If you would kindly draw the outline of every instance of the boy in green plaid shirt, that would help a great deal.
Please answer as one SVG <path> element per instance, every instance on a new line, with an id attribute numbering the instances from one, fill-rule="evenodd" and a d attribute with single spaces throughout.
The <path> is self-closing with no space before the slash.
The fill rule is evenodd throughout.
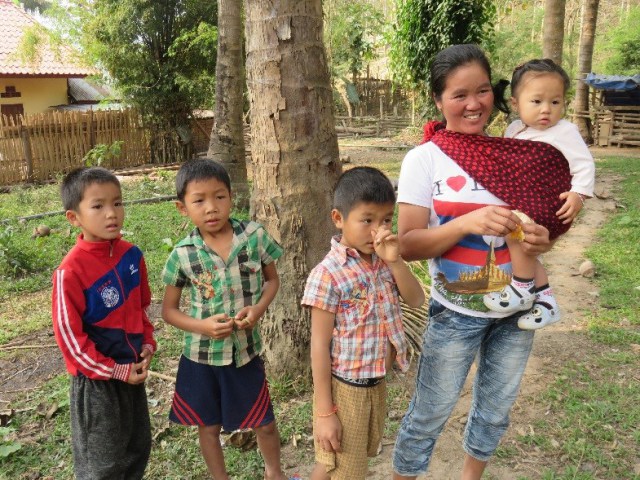
<path id="1" fill-rule="evenodd" d="M 161 315 L 166 322 L 184 331 L 184 346 L 178 369 L 175 391 L 170 416 L 171 421 L 185 425 L 197 425 L 201 450 L 211 476 L 216 479 L 228 479 L 220 439 L 220 432 L 251 428 L 256 432 L 258 444 L 265 461 L 265 479 L 287 480 L 280 463 L 280 439 L 275 421 L 263 364 L 259 356 L 263 346 L 257 324 L 276 294 L 280 283 L 274 261 L 282 255 L 282 249 L 258 223 L 247 221 L 239 221 L 229 217 L 232 208 L 230 178 L 222 165 L 210 160 L 198 159 L 185 162 L 176 176 L 177 206 L 181 214 L 189 217 L 196 227 L 188 236 L 177 244 L 166 263 L 163 273 L 163 281 L 166 286 Z M 180 310 L 180 301 L 184 287 L 189 289 L 190 303 L 188 314 Z"/>

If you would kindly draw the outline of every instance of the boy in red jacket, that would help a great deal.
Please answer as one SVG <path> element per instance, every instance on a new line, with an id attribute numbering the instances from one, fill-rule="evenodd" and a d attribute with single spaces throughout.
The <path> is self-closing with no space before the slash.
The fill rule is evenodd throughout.
<path id="1" fill-rule="evenodd" d="M 61 188 L 62 200 L 68 221 L 82 231 L 73 247 L 53 274 L 52 312 L 54 332 L 68 371 L 72 376 L 70 392 L 70 408 L 75 475 L 78 480 L 93 479 L 142 479 L 151 447 L 150 423 L 144 384 L 156 345 L 153 336 L 153 327 L 145 313 L 151 298 L 143 254 L 137 247 L 121 239 L 120 231 L 124 220 L 124 211 L 119 180 L 104 167 L 77 168 L 64 178 Z"/>

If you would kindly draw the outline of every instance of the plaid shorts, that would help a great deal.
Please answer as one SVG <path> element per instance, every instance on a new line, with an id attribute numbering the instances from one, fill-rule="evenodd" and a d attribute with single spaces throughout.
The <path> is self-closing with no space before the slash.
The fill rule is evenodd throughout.
<path id="1" fill-rule="evenodd" d="M 327 474 L 334 480 L 364 480 L 367 474 L 368 464 L 368 458 L 376 455 L 381 442 L 384 430 L 384 421 L 386 417 L 386 379 L 373 386 L 367 387 L 350 385 L 332 377 L 332 395 L 334 404 L 338 407 L 337 415 L 342 425 L 342 439 L 341 443 L 342 451 L 338 453 L 324 451 L 317 443 L 314 437 L 315 457 L 317 462 L 325 465 Z M 313 417 L 315 426 L 316 413 L 314 401 Z"/>

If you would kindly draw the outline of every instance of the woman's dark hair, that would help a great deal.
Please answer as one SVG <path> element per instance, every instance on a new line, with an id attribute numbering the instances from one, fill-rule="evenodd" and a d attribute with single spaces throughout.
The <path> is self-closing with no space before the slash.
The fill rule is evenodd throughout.
<path id="1" fill-rule="evenodd" d="M 430 68 L 430 86 L 431 92 L 435 98 L 439 100 L 446 86 L 447 79 L 452 72 L 459 67 L 474 62 L 480 65 L 485 71 L 491 82 L 491 69 L 488 59 L 482 50 L 476 44 L 461 44 L 459 45 L 453 45 L 442 50 L 435 57 Z M 505 80 L 500 80 L 497 84 L 493 86 L 494 100 L 494 106 L 499 110 L 505 113 L 509 113 L 509 108 L 504 96 L 504 94 L 509 82 Z"/>
<path id="2" fill-rule="evenodd" d="M 533 59 L 522 64 L 515 68 L 512 75 L 511 86 L 511 94 L 515 97 L 519 86 L 526 73 L 545 74 L 553 73 L 559 75 L 563 82 L 565 95 L 570 87 L 570 78 L 563 68 L 550 59 Z"/>

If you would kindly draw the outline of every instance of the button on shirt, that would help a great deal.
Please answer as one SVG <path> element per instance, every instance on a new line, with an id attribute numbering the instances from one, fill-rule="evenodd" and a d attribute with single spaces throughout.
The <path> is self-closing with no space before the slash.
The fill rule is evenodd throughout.
<path id="1" fill-rule="evenodd" d="M 190 295 L 190 306 L 188 315 L 197 319 L 204 319 L 216 314 L 225 313 L 232 318 L 245 306 L 255 305 L 261 298 L 263 283 L 262 265 L 270 264 L 282 255 L 282 247 L 257 223 L 230 219 L 234 233 L 230 253 L 226 262 L 204 242 L 197 227 L 187 237 L 178 243 L 166 263 L 162 276 L 164 284 L 182 288 L 188 287 Z M 228 365 L 234 362 L 237 367 L 245 365 L 261 352 L 262 342 L 258 328 L 236 330 L 227 338 L 217 339 L 191 332 L 185 332 L 183 355 L 193 361 L 200 363 L 219 366 Z"/>
<path id="2" fill-rule="evenodd" d="M 397 351 L 396 359 L 403 372 L 408 369 L 406 340 L 404 335 L 398 290 L 390 269 L 376 254 L 372 255 L 372 264 L 368 263 L 361 258 L 357 250 L 345 246 L 339 243 L 340 237 L 334 237 L 331 242 L 331 249 L 320 264 L 313 269 L 307 281 L 303 298 L 301 304 L 314 307 L 336 314 L 331 345 L 332 373 L 344 378 L 376 378 L 385 376 L 385 360 L 389 339 Z"/>

